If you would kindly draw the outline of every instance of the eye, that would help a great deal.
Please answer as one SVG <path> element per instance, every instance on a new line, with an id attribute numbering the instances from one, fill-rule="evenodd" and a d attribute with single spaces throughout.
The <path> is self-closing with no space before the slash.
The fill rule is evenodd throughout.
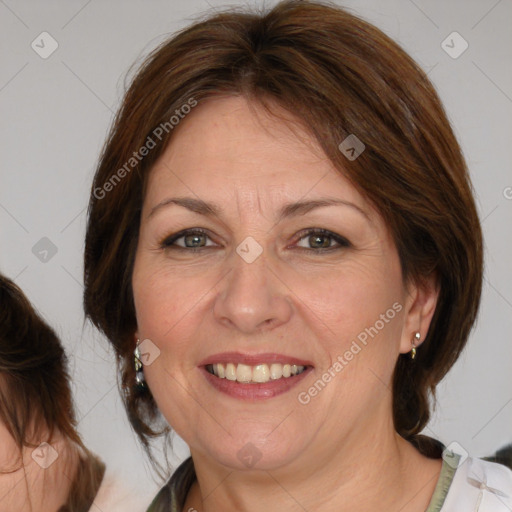
<path id="1" fill-rule="evenodd" d="M 169 249 L 188 250 L 194 252 L 210 246 L 212 245 L 205 245 L 209 236 L 205 230 L 198 228 L 193 229 L 187 229 L 166 238 L 160 244 L 162 248 Z"/>
<path id="2" fill-rule="evenodd" d="M 343 237 L 325 229 L 315 228 L 310 228 L 299 233 L 299 241 L 298 246 L 308 251 L 315 252 L 322 252 L 350 247 L 351 245 L 349 241 Z M 164 239 L 160 244 L 163 249 L 184 250 L 188 252 L 198 252 L 209 247 L 216 246 L 213 242 L 208 245 L 209 236 L 207 232 L 200 228 L 194 228 L 181 231 Z M 308 245 L 301 245 L 304 243 Z"/>
<path id="3" fill-rule="evenodd" d="M 309 251 L 320 252 L 330 250 L 335 250 L 352 246 L 349 241 L 343 237 L 325 229 L 311 228 L 299 233 L 300 238 L 299 242 L 303 239 L 307 245 L 308 243 L 310 247 L 302 245 L 299 243 L 297 245 Z M 332 245 L 332 242 L 339 245 Z"/>

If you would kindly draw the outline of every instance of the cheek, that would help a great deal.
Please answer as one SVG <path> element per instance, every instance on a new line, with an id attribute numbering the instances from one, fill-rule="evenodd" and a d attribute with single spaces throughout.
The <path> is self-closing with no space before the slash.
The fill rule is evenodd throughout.
<path id="1" fill-rule="evenodd" d="M 160 408 L 164 410 L 167 402 L 171 401 L 170 409 L 174 410 L 175 405 L 182 398 L 186 402 L 187 396 L 181 397 L 181 391 L 188 386 L 187 381 L 196 369 L 197 362 L 201 356 L 202 342 L 205 336 L 202 323 L 206 317 L 203 311 L 208 297 L 208 290 L 212 290 L 213 284 L 208 286 L 207 279 L 181 275 L 161 265 L 156 270 L 141 258 L 139 266 L 135 266 L 133 277 L 133 288 L 137 322 L 137 333 L 141 341 L 148 338 L 157 348 L 147 345 L 157 354 L 152 363 L 144 368 L 145 378 Z"/>
<path id="2" fill-rule="evenodd" d="M 390 379 L 398 353 L 403 319 L 403 295 L 400 266 L 392 261 L 381 260 L 377 266 L 372 259 L 367 266 L 356 262 L 325 275 L 322 281 L 325 285 L 320 288 L 313 281 L 303 282 L 302 290 L 297 290 L 297 295 L 304 298 L 303 316 L 309 318 L 308 322 L 313 328 L 322 351 L 323 371 L 332 366 L 335 361 L 341 361 L 343 368 L 337 375 L 344 375 L 336 381 L 353 390 L 374 384 L 375 375 L 379 375 L 382 381 L 386 381 Z"/>
<path id="3" fill-rule="evenodd" d="M 4 424 L 0 421 L 0 483 L 3 477 L 2 472 L 11 470 L 15 467 L 19 466 L 20 462 L 20 451 L 15 441 L 10 434 Z"/>
<path id="4" fill-rule="evenodd" d="M 193 328 L 193 313 L 190 300 L 194 299 L 189 279 L 182 280 L 160 269 L 155 271 L 140 260 L 140 265 L 135 266 L 133 276 L 133 289 L 139 340 L 149 339 L 158 349 L 158 355 L 150 364 L 144 367 L 144 376 L 158 407 L 168 422 L 179 435 L 185 435 L 190 411 L 190 392 L 184 392 L 188 389 L 187 372 L 193 370 L 191 350 L 194 346 L 191 339 Z M 186 416 L 179 411 L 187 411 Z M 155 349 L 149 344 L 150 351 Z"/>
<path id="5" fill-rule="evenodd" d="M 353 335 L 356 331 L 372 325 L 395 303 L 403 300 L 400 282 L 400 275 L 392 268 L 381 269 L 364 267 L 358 265 L 354 265 L 326 276 L 322 281 L 326 284 L 321 287 L 312 283 L 304 283 L 301 295 L 307 298 L 308 306 L 321 316 L 327 328 L 331 328 L 335 332 L 349 332 Z"/>
<path id="6" fill-rule="evenodd" d="M 138 330 L 140 335 L 153 340 L 157 343 L 162 341 L 175 331 L 186 317 L 191 308 L 190 303 L 197 300 L 198 291 L 193 288 L 191 280 L 183 279 L 164 269 L 153 270 L 150 266 L 145 266 L 145 262 L 141 260 L 140 265 L 136 265 L 133 276 L 133 290 Z"/>

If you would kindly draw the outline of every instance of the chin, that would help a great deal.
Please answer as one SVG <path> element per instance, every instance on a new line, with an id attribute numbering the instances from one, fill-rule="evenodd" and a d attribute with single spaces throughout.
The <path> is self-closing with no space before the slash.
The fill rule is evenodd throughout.
<path id="1" fill-rule="evenodd" d="M 302 443 L 298 437 L 289 432 L 279 435 L 275 431 L 270 434 L 261 432 L 261 424 L 259 428 L 250 434 L 250 429 L 246 428 L 237 435 L 230 436 L 226 434 L 223 438 L 208 446 L 204 451 L 217 462 L 233 470 L 242 471 L 256 470 L 260 471 L 265 470 L 272 471 L 291 464 L 300 456 Z"/>

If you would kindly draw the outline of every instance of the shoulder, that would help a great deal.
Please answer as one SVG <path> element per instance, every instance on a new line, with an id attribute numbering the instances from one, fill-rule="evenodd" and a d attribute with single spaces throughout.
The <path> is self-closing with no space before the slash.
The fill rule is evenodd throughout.
<path id="1" fill-rule="evenodd" d="M 476 458 L 467 457 L 457 468 L 444 503 L 441 512 L 460 512 L 477 510 L 481 512 L 510 512 L 512 508 L 512 471 L 506 466 Z"/>
<path id="2" fill-rule="evenodd" d="M 138 495 L 132 491 L 113 474 L 107 470 L 98 492 L 90 509 L 90 512 L 99 510 L 111 512 L 144 512 L 150 503 L 150 499 L 146 499 Z"/>

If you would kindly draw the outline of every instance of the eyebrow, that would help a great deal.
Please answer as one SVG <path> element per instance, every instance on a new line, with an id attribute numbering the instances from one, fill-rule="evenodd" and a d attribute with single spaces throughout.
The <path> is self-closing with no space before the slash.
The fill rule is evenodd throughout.
<path id="1" fill-rule="evenodd" d="M 348 206 L 354 209 L 365 217 L 371 222 L 371 220 L 367 212 L 355 204 L 347 201 L 336 198 L 320 198 L 315 200 L 299 201 L 285 204 L 281 208 L 278 215 L 278 222 L 290 217 L 306 214 L 316 208 L 330 206 Z M 206 216 L 222 218 L 224 212 L 218 205 L 200 199 L 188 197 L 176 197 L 165 199 L 153 207 L 149 213 L 148 218 L 152 216 L 159 210 L 170 205 L 179 205 L 195 213 Z"/>

